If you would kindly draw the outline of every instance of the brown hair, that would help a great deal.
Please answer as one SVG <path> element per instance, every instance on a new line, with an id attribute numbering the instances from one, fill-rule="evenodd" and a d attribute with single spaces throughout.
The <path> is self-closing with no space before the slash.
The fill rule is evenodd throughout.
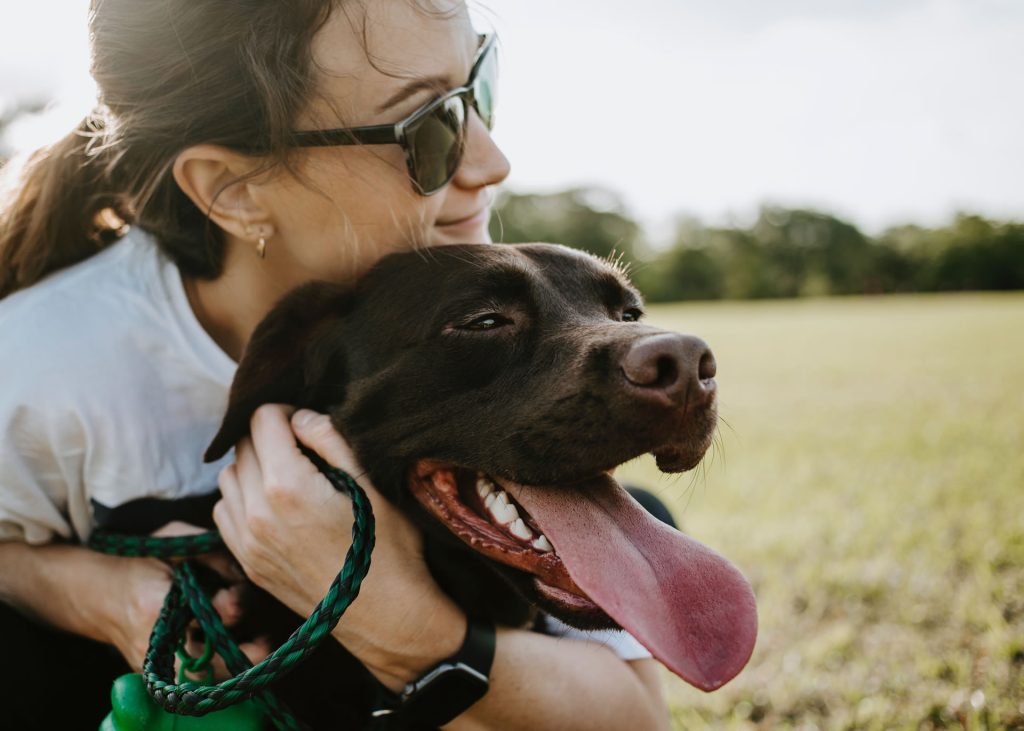
<path id="1" fill-rule="evenodd" d="M 117 238 L 126 222 L 148 230 L 186 275 L 213 279 L 222 272 L 224 236 L 178 187 L 170 173 L 178 152 L 203 142 L 265 151 L 266 168 L 288 163 L 287 136 L 295 116 L 308 100 L 314 87 L 313 39 L 339 0 L 159 0 L 92 0 L 89 23 L 93 49 L 92 74 L 98 86 L 100 103 L 73 133 L 32 155 L 10 199 L 0 201 L 0 298 L 34 283 L 55 270 L 87 258 Z"/>

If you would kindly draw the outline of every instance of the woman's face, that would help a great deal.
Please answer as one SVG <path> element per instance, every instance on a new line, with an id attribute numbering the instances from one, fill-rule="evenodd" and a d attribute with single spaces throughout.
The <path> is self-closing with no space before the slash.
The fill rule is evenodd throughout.
<path id="1" fill-rule="evenodd" d="M 419 246 L 490 241 L 487 227 L 492 196 L 489 188 L 506 178 L 510 166 L 475 111 L 470 116 L 465 153 L 453 180 L 431 197 L 416 193 L 410 180 L 403 150 L 398 144 L 309 148 L 299 152 L 299 177 L 283 172 L 259 189 L 263 205 L 270 211 L 274 232 L 268 243 L 268 261 L 273 253 L 275 271 L 283 278 L 303 281 L 313 278 L 341 280 L 361 273 L 385 253 Z M 466 82 L 480 43 L 462 0 L 376 0 L 350 11 L 343 2 L 315 38 L 313 52 L 318 73 L 316 94 L 299 118 L 297 129 L 321 129 L 395 123 L 435 97 Z"/>

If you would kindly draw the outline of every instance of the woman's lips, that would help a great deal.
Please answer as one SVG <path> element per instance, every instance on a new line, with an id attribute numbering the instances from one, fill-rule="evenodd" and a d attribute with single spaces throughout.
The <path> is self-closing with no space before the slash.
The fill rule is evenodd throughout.
<path id="1" fill-rule="evenodd" d="M 474 227 L 486 224 L 489 214 L 489 209 L 485 207 L 473 214 L 464 218 L 447 221 L 437 221 L 436 226 L 444 228 L 451 228 Z"/>

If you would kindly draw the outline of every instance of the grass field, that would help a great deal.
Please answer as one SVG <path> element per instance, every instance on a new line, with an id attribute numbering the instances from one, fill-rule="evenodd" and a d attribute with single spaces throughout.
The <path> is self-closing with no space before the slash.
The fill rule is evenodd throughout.
<path id="1" fill-rule="evenodd" d="M 1024 728 L 1024 296 L 1017 294 L 860 298 L 650 307 L 649 322 L 705 337 L 718 357 L 722 424 L 719 443 L 694 475 L 664 477 L 646 460 L 630 464 L 618 475 L 652 487 L 671 505 L 687 531 L 733 560 L 753 582 L 759 603 L 760 635 L 750 666 L 726 688 L 708 696 L 671 677 L 666 681 L 677 729 L 815 728 L 834 729 Z"/>

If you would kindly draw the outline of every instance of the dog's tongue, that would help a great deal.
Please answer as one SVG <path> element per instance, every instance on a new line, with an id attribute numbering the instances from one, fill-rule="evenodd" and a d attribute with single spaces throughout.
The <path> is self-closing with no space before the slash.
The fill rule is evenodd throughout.
<path id="1" fill-rule="evenodd" d="M 572 491 L 521 486 L 511 492 L 553 544 L 573 580 L 600 607 L 641 642 L 660 661 L 686 681 L 708 692 L 719 687 L 735 676 L 749 660 L 756 639 L 757 619 L 753 590 L 737 568 L 716 553 L 654 518 L 611 478 L 604 476 L 580 484 Z"/>

